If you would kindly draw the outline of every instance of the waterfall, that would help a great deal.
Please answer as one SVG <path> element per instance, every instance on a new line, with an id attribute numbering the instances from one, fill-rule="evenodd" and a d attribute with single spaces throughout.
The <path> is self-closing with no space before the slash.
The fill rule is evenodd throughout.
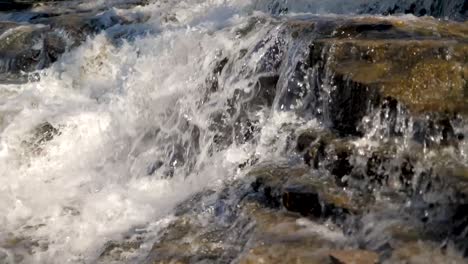
<path id="1" fill-rule="evenodd" d="M 277 208 L 328 219 L 331 223 L 315 222 L 299 217 L 296 223 L 339 244 L 391 254 L 385 247 L 394 241 L 379 234 L 393 223 L 408 223 L 423 218 L 427 234 L 457 261 L 466 249 L 464 231 L 453 231 L 447 224 L 451 218 L 464 222 L 452 227 L 465 229 L 460 191 L 451 189 L 460 182 L 431 180 L 438 172 L 466 176 L 459 167 L 467 162 L 467 147 L 464 137 L 468 127 L 463 106 L 466 101 L 466 22 L 466 5 L 461 1 L 343 1 L 210 0 L 142 1 L 129 0 L 109 1 L 68 0 L 49 3 L 23 2 L 21 10 L 0 12 L 0 195 L 0 263 L 150 263 L 173 252 L 159 243 L 169 236 L 164 233 L 193 209 L 202 229 L 217 226 L 220 234 L 226 233 L 223 250 L 212 263 L 241 262 L 255 241 L 249 220 L 235 209 L 244 197 L 253 197 L 250 185 L 258 192 L 266 192 L 267 208 Z M 385 213 L 372 209 L 371 213 L 334 217 L 337 205 L 328 208 L 327 200 L 321 202 L 325 213 L 294 206 L 294 191 L 281 194 L 262 180 L 244 181 L 261 166 L 289 168 L 288 175 L 307 168 L 308 174 L 337 180 L 341 192 L 371 194 Z M 433 87 L 424 80 L 433 78 L 447 85 L 447 104 L 438 108 L 437 99 L 416 90 L 416 99 L 404 93 L 419 86 Z M 396 64 L 387 63 L 391 57 L 411 65 L 405 72 Z M 416 81 L 387 80 L 388 76 L 403 76 Z M 431 55 L 437 64 L 419 64 Z M 417 257 L 429 261 L 429 248 Z M 424 55 L 415 59 L 400 58 L 415 53 Z M 204 259 L 194 258 L 187 261 L 196 264 Z M 182 241 L 196 239 L 187 235 L 174 245 Z M 424 42 L 407 46 L 412 39 Z"/>

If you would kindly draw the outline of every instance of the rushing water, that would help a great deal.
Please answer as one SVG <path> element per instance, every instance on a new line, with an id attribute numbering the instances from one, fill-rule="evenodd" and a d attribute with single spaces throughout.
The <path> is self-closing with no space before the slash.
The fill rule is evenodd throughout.
<path id="1" fill-rule="evenodd" d="M 270 14 L 321 13 L 334 20 L 330 13 L 359 13 L 364 5 L 373 5 L 367 1 L 272 1 L 178 0 L 174 1 L 150 1 L 148 5 L 127 7 L 109 7 L 117 1 L 90 1 L 39 8 L 69 9 L 73 12 L 92 9 L 101 10 L 100 20 L 104 25 L 113 13 L 131 19 L 138 18 L 139 23 L 115 25 L 94 36 L 90 36 L 80 45 L 65 53 L 49 68 L 36 72 L 29 83 L 0 85 L 0 227 L 0 262 L 9 264 L 22 259 L 26 263 L 93 263 L 107 241 L 120 239 L 129 229 L 145 230 L 147 242 L 141 254 L 149 247 L 154 235 L 171 219 L 173 207 L 194 193 L 208 187 L 215 188 L 227 179 L 243 175 L 238 166 L 250 160 L 282 160 L 287 147 L 288 129 L 318 127 L 320 122 L 282 111 L 285 102 L 277 98 L 269 103 L 251 103 L 247 105 L 258 78 L 279 70 L 269 49 L 278 44 L 274 36 L 281 34 L 278 20 Z M 29 19 L 30 13 L 24 12 L 0 15 L 3 20 L 22 21 Z M 239 58 L 234 62 L 230 61 L 220 73 L 212 72 L 225 58 Z M 305 46 L 296 45 L 293 52 L 300 53 Z M 233 102 L 240 90 L 244 99 Z M 240 121 L 247 119 L 256 123 L 250 126 Z M 45 128 L 47 136 L 36 135 Z M 293 103 L 288 108 L 299 107 Z"/>
<path id="2" fill-rule="evenodd" d="M 204 84 L 214 60 L 248 46 L 272 26 L 266 25 L 248 38 L 238 39 L 233 28 L 246 22 L 249 12 L 247 3 L 227 3 L 223 1 L 170 1 L 118 12 L 134 12 L 150 18 L 146 23 L 130 26 L 117 26 L 88 39 L 81 46 L 66 54 L 50 68 L 40 72 L 40 81 L 19 85 L 1 85 L 1 192 L 0 196 L 1 224 L 0 239 L 6 241 L 26 236 L 26 243 L 37 243 L 28 262 L 57 263 L 92 261 L 107 240 L 118 237 L 131 228 L 168 217 L 174 205 L 196 191 L 209 185 L 215 185 L 234 174 L 234 165 L 242 162 L 256 151 L 253 145 L 233 145 L 229 148 L 217 148 L 213 147 L 212 113 L 226 110 L 226 99 L 241 82 L 225 83 L 223 89 L 204 102 L 206 88 Z M 60 131 L 53 139 L 32 149 L 25 141 L 32 137 L 34 129 L 47 121 Z M 111 33 L 124 30 L 130 40 L 115 44 Z M 14 250 L 2 249 L 2 253 L 12 261 Z M 177 21 L 164 21 L 164 16 L 177 16 Z M 259 116 L 265 124 L 270 121 Z"/>

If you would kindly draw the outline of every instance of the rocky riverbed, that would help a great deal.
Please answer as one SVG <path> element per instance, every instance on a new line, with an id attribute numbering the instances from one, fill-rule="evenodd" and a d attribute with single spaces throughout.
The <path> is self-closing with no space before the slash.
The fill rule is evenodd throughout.
<path id="1" fill-rule="evenodd" d="M 468 29 L 466 1 L 417 0 L 413 1 L 234 1 L 230 3 L 219 1 L 6 1 L 0 1 L 0 171 L 0 215 L 0 263 L 340 263 L 468 263 L 468 143 Z"/>

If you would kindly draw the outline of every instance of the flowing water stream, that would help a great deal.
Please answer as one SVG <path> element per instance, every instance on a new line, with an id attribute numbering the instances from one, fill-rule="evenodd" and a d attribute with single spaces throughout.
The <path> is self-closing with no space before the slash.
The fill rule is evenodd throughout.
<path id="1" fill-rule="evenodd" d="M 333 106 L 336 90 L 326 63 L 304 66 L 298 75 L 298 62 L 309 55 L 311 42 L 321 33 L 314 32 L 296 36 L 287 30 L 292 20 L 299 24 L 309 21 L 326 25 L 356 19 L 378 19 L 410 23 L 421 20 L 412 14 L 383 17 L 364 13 L 383 13 L 399 1 L 334 1 L 199 0 L 147 1 L 118 0 L 80 1 L 71 0 L 37 5 L 23 10 L 0 12 L 0 20 L 19 26 L 2 31 L 0 47 L 14 41 L 0 60 L 0 215 L 0 263 L 96 263 L 109 241 L 118 241 L 138 233 L 142 242 L 120 262 L 137 263 L 144 261 L 163 230 L 175 219 L 175 208 L 193 195 L 209 189 L 219 193 L 228 182 L 241 179 L 258 163 L 296 164 L 304 158 L 295 149 L 294 136 L 301 131 L 333 128 L 340 134 L 351 135 L 353 144 L 364 149 L 384 144 L 393 130 L 403 135 L 396 140 L 400 153 L 411 149 L 415 128 L 404 107 L 399 108 L 390 126 L 388 118 L 394 111 L 377 110 L 356 122 L 338 118 L 337 108 Z M 461 137 L 468 132 L 468 126 L 462 117 L 451 120 L 453 137 L 459 137 L 456 149 L 446 150 L 460 164 L 467 164 L 467 146 Z M 62 14 L 83 14 L 81 19 L 91 18 L 93 30 L 76 32 L 71 19 L 67 28 L 54 28 L 51 18 L 59 25 Z M 463 20 L 463 13 L 454 10 L 464 2 L 444 1 L 436 11 L 448 19 Z M 22 32 L 37 32 L 38 39 L 31 48 L 21 46 L 25 41 L 14 42 Z M 15 51 L 34 53 L 27 69 L 19 67 Z M 435 133 L 427 142 L 440 145 L 448 138 Z M 363 160 L 357 155 L 348 160 L 357 167 Z M 414 170 L 424 171 L 428 159 L 414 166 Z M 431 9 L 429 1 L 423 2 L 416 10 Z M 332 81 L 317 84 L 313 79 L 318 77 Z M 346 110 L 358 112 L 365 109 L 352 107 Z M 454 255 L 462 255 L 454 245 Z M 368 215 L 368 222 L 379 222 Z M 372 95 L 360 94 L 366 99 Z"/>

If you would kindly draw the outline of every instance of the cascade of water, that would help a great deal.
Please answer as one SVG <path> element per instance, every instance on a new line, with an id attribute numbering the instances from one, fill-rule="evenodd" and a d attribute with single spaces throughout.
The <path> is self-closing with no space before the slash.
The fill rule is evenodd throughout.
<path id="1" fill-rule="evenodd" d="M 144 259 L 162 230 L 175 218 L 177 205 L 198 193 L 208 190 L 223 194 L 226 183 L 244 177 L 253 164 L 297 164 L 305 161 L 314 175 L 336 178 L 340 187 L 364 191 L 385 199 L 386 192 L 405 192 L 418 209 L 425 210 L 432 201 L 452 203 L 452 193 L 440 191 L 427 178 L 436 154 L 447 158 L 448 162 L 467 163 L 467 146 L 462 137 L 468 126 L 462 118 L 416 115 L 401 101 L 399 90 L 380 92 L 372 86 L 383 76 L 344 75 L 341 70 L 366 69 L 364 63 L 348 66 L 350 58 L 381 63 L 372 46 L 379 48 L 379 37 L 406 39 L 414 36 L 424 40 L 433 36 L 418 29 L 420 23 L 434 23 L 429 19 L 419 20 L 412 15 L 393 17 L 349 15 L 363 13 L 403 13 L 411 7 L 400 1 L 320 1 L 220 0 L 150 1 L 143 6 L 137 0 L 101 1 L 74 1 L 40 5 L 28 11 L 1 13 L 0 38 L 0 95 L 0 263 L 95 263 L 107 244 L 136 234 L 141 241 L 126 258 L 130 262 Z M 389 242 L 375 233 L 393 224 L 386 222 L 366 233 L 366 228 L 388 216 L 376 213 L 363 216 L 363 227 L 349 226 L 350 233 L 365 245 Z M 412 12 L 420 16 L 423 8 L 440 17 L 463 18 L 462 1 L 428 1 L 420 2 Z M 221 222 L 230 217 L 227 208 L 242 199 L 237 197 L 211 209 L 219 212 Z M 443 215 L 454 211 L 444 208 L 433 213 L 435 226 Z M 353 37 L 367 41 L 366 54 L 352 41 Z M 456 52 L 448 53 L 441 46 L 434 54 L 459 58 Z M 325 233 L 341 243 L 344 238 L 337 232 Z M 397 27 L 405 23 L 415 28 L 409 33 Z M 249 236 L 233 236 L 244 244 Z M 413 194 L 419 192 L 423 198 L 418 204 Z M 423 157 L 407 155 L 420 149 Z M 245 186 L 229 195 L 243 193 Z M 432 146 L 443 146 L 438 154 Z M 415 107 L 427 107 L 418 101 Z"/>

